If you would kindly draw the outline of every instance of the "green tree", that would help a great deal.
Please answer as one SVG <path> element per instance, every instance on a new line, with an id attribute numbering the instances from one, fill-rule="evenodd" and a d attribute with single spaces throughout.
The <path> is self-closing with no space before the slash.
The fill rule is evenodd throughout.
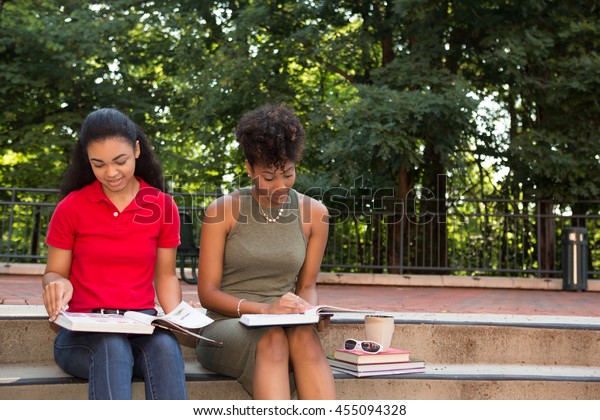
<path id="1" fill-rule="evenodd" d="M 19 187 L 56 187 L 60 176 L 66 167 L 73 144 L 82 120 L 91 110 L 101 107 L 117 107 L 130 115 L 149 135 L 167 167 L 182 167 L 175 157 L 182 156 L 185 149 L 173 142 L 173 128 L 181 125 L 169 118 L 168 111 L 175 89 L 172 78 L 166 71 L 172 69 L 172 59 L 169 54 L 177 36 L 155 12 L 149 3 L 134 5 L 128 1 L 115 1 L 108 4 L 85 3 L 70 1 L 39 0 L 6 3 L 2 10 L 0 32 L 0 144 L 4 157 L 0 170 L 3 185 Z"/>
<path id="2" fill-rule="evenodd" d="M 507 128 L 497 152 L 487 154 L 501 161 L 509 170 L 498 196 L 537 201 L 539 220 L 537 243 L 542 257 L 540 265 L 543 270 L 552 270 L 556 236 L 553 214 L 555 205 L 571 206 L 576 214 L 585 214 L 597 208 L 575 203 L 599 198 L 600 188 L 595 180 L 600 174 L 600 137 L 598 133 L 598 118 L 600 107 L 594 93 L 599 88 L 598 57 L 600 22 L 600 5 L 597 1 L 585 2 L 570 2 L 532 0 L 523 1 L 459 3 L 455 5 L 467 18 L 455 38 L 461 44 L 471 60 L 465 67 L 465 73 L 477 92 L 483 95 L 492 95 L 503 108 L 508 120 Z M 499 211 L 510 211 L 505 206 Z"/>
<path id="3" fill-rule="evenodd" d="M 438 242 L 431 241 L 424 255 L 375 252 L 374 258 L 392 265 L 407 259 L 421 258 L 424 265 L 433 267 L 446 265 L 446 241 L 461 232 L 445 230 L 446 207 L 462 196 L 537 200 L 540 215 L 550 216 L 555 205 L 571 206 L 576 215 L 598 210 L 579 201 L 597 199 L 600 152 L 598 136 L 598 45 L 600 26 L 598 1 L 564 2 L 553 0 L 470 0 L 459 2 L 436 0 L 325 0 L 318 2 L 279 0 L 222 2 L 181 0 L 86 2 L 63 0 L 27 0 L 0 3 L 0 170 L 2 186 L 56 187 L 84 116 L 95 107 L 114 106 L 130 114 L 148 133 L 156 148 L 174 193 L 215 191 L 248 182 L 233 133 L 241 113 L 267 102 L 285 101 L 295 108 L 307 127 L 308 143 L 297 188 L 322 198 L 333 208 L 338 205 L 355 209 L 361 217 L 377 210 L 398 211 L 395 215 L 354 231 L 356 247 L 387 244 L 389 249 L 407 248 L 418 239 L 415 232 L 398 245 L 399 230 L 441 228 Z M 526 249 L 544 243 L 542 253 L 552 248 L 556 234 L 551 217 L 545 217 L 539 238 L 528 237 Z M 484 113 L 481 106 L 492 101 L 498 111 Z M 391 207 L 391 198 L 401 201 L 403 208 Z M 497 207 L 498 211 L 515 211 L 508 207 Z M 552 267 L 550 256 L 542 264 Z"/>

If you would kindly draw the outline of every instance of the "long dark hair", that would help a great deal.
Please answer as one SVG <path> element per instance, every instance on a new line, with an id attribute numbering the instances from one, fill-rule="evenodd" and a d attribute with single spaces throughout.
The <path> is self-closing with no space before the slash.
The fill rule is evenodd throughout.
<path id="1" fill-rule="evenodd" d="M 103 108 L 92 112 L 85 118 L 69 166 L 63 175 L 60 189 L 63 196 L 67 195 L 71 192 L 82 188 L 91 183 L 96 179 L 87 156 L 87 147 L 92 142 L 105 140 L 111 137 L 117 137 L 126 141 L 135 149 L 136 140 L 140 143 L 140 155 L 136 161 L 134 175 L 140 177 L 150 185 L 164 192 L 164 180 L 161 167 L 145 134 L 131 119 L 120 111 L 112 108 Z"/>

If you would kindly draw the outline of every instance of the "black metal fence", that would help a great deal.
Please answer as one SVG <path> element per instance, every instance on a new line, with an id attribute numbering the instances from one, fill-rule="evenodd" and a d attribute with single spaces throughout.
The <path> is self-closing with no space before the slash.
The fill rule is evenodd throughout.
<path id="1" fill-rule="evenodd" d="M 395 273 L 475 275 L 482 276 L 486 275 L 549 278 L 562 276 L 562 236 L 566 229 L 572 227 L 584 227 L 588 230 L 587 256 L 589 279 L 600 278 L 600 213 L 575 214 L 571 209 L 562 209 L 558 206 L 545 203 L 520 202 L 504 200 L 465 199 L 451 204 L 445 203 L 443 212 L 419 211 L 405 211 L 399 215 L 397 208 L 415 208 L 404 201 L 393 205 L 396 211 L 346 211 L 334 214 L 330 236 L 323 266 L 329 270 L 345 271 L 350 270 Z M 589 202 L 591 207 L 598 206 L 599 202 Z M 542 213 L 539 208 L 552 210 Z"/>
<path id="2" fill-rule="evenodd" d="M 0 257 L 6 262 L 44 262 L 46 257 L 45 238 L 49 221 L 58 199 L 58 191 L 53 189 L 28 189 L 0 188 L 0 231 L 1 235 L 0 250 Z"/>
<path id="3" fill-rule="evenodd" d="M 562 258 L 561 235 L 567 227 L 585 227 L 588 233 L 587 253 L 588 279 L 600 279 L 600 201 L 582 203 L 566 208 L 552 203 L 502 200 L 466 199 L 460 201 L 437 203 L 433 209 L 403 200 L 388 201 L 377 206 L 366 204 L 357 209 L 356 202 L 337 200 L 329 207 L 331 216 L 329 240 L 322 265 L 323 271 L 433 274 L 551 278 L 562 276 Z M 0 226 L 1 232 L 0 257 L 5 263 L 18 262 L 46 262 L 45 236 L 50 218 L 58 199 L 57 190 L 0 188 Z M 180 209 L 188 212 L 194 224 L 195 234 L 199 238 L 203 209 L 217 194 L 187 194 L 172 194 Z"/>

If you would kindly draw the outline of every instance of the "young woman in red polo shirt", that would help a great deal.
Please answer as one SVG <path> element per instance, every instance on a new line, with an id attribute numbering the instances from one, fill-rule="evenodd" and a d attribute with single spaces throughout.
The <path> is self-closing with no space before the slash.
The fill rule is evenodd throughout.
<path id="1" fill-rule="evenodd" d="M 47 237 L 48 257 L 43 282 L 44 304 L 51 320 L 63 309 L 74 312 L 117 312 L 132 310 L 155 314 L 155 289 L 159 305 L 168 313 L 182 301 L 181 289 L 176 273 L 176 250 L 179 243 L 179 219 L 177 207 L 172 198 L 164 193 L 162 171 L 145 135 L 126 115 L 114 109 L 100 109 L 89 114 L 85 120 L 69 167 L 64 176 L 61 188 L 64 197 L 57 206 L 50 223 Z M 177 340 L 171 332 L 157 328 L 152 335 L 139 335 L 74 332 L 61 328 L 55 337 L 54 350 L 56 362 L 66 373 L 89 380 L 88 395 L 90 399 L 132 399 L 132 376 L 144 378 L 147 399 L 183 399 L 187 397 L 182 353 Z"/>

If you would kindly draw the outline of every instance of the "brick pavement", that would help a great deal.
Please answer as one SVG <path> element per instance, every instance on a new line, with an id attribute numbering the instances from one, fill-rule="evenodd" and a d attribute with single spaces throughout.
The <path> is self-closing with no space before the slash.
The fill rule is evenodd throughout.
<path id="1" fill-rule="evenodd" d="M 442 287 L 423 287 L 356 285 L 330 285 L 318 284 L 321 303 L 348 307 L 379 310 L 389 312 L 406 312 L 490 314 L 543 315 L 578 316 L 600 317 L 600 292 L 576 292 L 541 290 Z M 41 277 L 33 275 L 0 275 L 0 304 L 9 305 L 41 305 Z M 197 300 L 196 286 L 181 282 L 185 300 Z"/>

